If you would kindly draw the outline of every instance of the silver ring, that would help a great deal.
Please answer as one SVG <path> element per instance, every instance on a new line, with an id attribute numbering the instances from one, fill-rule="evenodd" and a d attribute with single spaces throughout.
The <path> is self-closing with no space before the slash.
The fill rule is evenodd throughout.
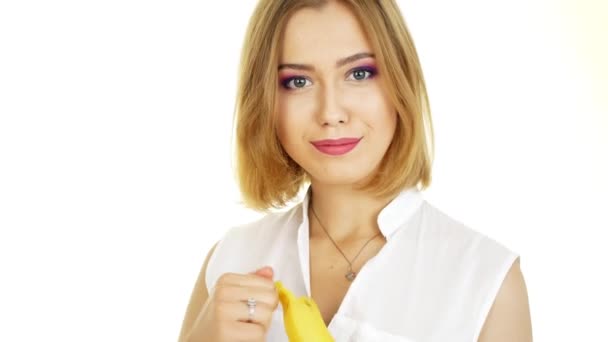
<path id="1" fill-rule="evenodd" d="M 255 299 L 250 297 L 247 301 L 248 311 L 248 322 L 252 322 L 255 312 L 256 304 L 257 304 Z"/>

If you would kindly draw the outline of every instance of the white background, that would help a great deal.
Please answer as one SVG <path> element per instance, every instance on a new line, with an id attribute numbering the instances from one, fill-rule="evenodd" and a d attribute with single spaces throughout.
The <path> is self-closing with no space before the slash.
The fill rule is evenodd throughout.
<path id="1" fill-rule="evenodd" d="M 192 287 L 208 249 L 230 227 L 260 216 L 241 207 L 231 168 L 230 141 L 238 59 L 246 23 L 256 1 L 21 1 L 0 2 L 0 341 L 176 341 Z M 399 1 L 417 46 L 427 80 L 436 131 L 436 156 L 433 185 L 424 197 L 448 214 L 519 252 L 528 287 L 536 341 L 608 341 L 606 325 L 608 249 L 606 245 L 608 176 L 608 47 L 607 2 L 600 0 L 437 1 Z"/>

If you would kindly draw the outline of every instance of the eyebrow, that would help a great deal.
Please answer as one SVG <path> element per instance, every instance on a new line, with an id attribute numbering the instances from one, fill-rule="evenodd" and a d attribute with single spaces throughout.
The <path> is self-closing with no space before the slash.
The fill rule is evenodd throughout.
<path id="1" fill-rule="evenodd" d="M 369 57 L 373 58 L 376 56 L 372 53 L 362 52 L 338 60 L 336 63 L 336 67 L 338 68 L 346 64 L 352 63 L 357 60 Z M 313 66 L 304 64 L 280 64 L 277 70 L 281 70 L 287 68 L 301 70 L 310 71 L 314 71 L 315 69 Z"/>

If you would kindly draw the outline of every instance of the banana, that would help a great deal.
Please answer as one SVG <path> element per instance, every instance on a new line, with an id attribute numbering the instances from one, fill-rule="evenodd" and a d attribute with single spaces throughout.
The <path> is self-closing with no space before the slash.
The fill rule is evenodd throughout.
<path id="1" fill-rule="evenodd" d="M 275 281 L 275 283 L 283 310 L 283 319 L 286 332 L 290 342 L 336 342 L 328 331 L 318 307 L 312 298 L 305 296 L 297 298 L 279 281 Z"/>

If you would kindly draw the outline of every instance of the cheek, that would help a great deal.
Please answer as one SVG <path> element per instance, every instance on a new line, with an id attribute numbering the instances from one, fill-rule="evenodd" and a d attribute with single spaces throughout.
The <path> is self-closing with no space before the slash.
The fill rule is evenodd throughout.
<path id="1" fill-rule="evenodd" d="M 292 139 L 303 135 L 301 132 L 309 125 L 306 120 L 309 120 L 310 114 L 308 106 L 310 105 L 310 101 L 303 101 L 302 98 L 291 98 L 286 96 L 279 101 L 278 123 L 279 136 L 283 139 Z"/>
<path id="2" fill-rule="evenodd" d="M 280 99 L 278 103 L 277 124 L 277 133 L 282 143 L 285 143 L 284 139 L 286 139 L 289 135 L 288 131 L 290 126 L 289 121 L 290 120 L 288 107 L 289 103 L 284 99 Z"/>
<path id="3" fill-rule="evenodd" d="M 282 110 L 278 112 L 277 125 L 277 136 L 281 144 L 288 154 L 292 155 L 292 147 L 296 140 L 295 138 L 297 133 L 294 129 L 294 124 L 291 117 L 288 112 Z"/>
<path id="4" fill-rule="evenodd" d="M 374 131 L 392 129 L 396 124 L 397 116 L 395 110 L 383 92 L 378 89 L 374 89 L 373 91 L 369 91 L 364 94 L 360 94 L 356 102 L 358 104 L 356 109 L 359 116 L 365 124 L 373 129 Z"/>

